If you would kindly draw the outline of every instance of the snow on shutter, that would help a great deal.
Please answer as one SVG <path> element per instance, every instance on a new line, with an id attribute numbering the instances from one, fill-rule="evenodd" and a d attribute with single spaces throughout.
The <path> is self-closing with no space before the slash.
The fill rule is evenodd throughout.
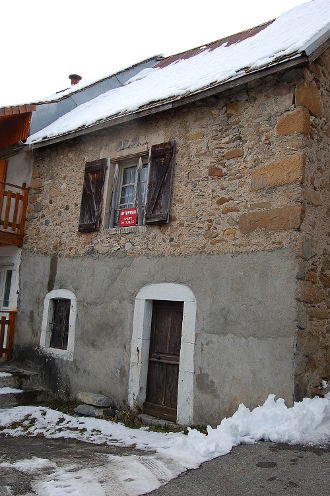
<path id="1" fill-rule="evenodd" d="M 169 219 L 173 171 L 175 148 L 175 142 L 173 141 L 172 141 L 151 146 L 150 159 L 150 164 L 147 194 L 147 200 L 145 212 L 145 220 L 146 224 L 163 223 L 167 223 Z"/>
<path id="2" fill-rule="evenodd" d="M 90 232 L 99 230 L 101 222 L 104 186 L 106 169 L 107 159 L 102 159 L 86 163 L 85 170 L 82 196 L 80 213 L 79 226 L 78 230 L 82 232 Z"/>

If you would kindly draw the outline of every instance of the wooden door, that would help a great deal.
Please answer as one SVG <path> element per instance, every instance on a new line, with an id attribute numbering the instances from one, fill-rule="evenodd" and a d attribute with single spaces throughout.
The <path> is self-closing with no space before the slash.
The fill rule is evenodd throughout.
<path id="1" fill-rule="evenodd" d="M 181 341 L 183 310 L 183 302 L 161 301 L 153 301 L 153 307 L 150 342 L 146 400 L 144 407 L 144 412 L 151 415 L 170 420 L 176 421 L 177 415 L 177 399 L 179 367 Z"/>

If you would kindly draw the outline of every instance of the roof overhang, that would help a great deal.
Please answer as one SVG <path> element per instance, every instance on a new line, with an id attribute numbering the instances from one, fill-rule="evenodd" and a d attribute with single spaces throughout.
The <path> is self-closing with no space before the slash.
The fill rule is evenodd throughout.
<path id="1" fill-rule="evenodd" d="M 21 141 L 25 141 L 29 135 L 32 112 L 36 109 L 36 105 L 22 105 L 20 106 L 13 106 L 0 108 L 0 149 L 8 147 Z"/>

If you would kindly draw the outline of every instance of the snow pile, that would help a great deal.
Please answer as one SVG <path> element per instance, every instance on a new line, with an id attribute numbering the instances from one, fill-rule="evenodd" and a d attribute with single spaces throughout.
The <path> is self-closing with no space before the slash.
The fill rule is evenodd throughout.
<path id="1" fill-rule="evenodd" d="M 326 33 L 329 28 L 330 14 L 330 2 L 326 0 L 314 0 L 297 7 L 282 15 L 259 33 L 238 43 L 229 46 L 225 44 L 213 50 L 205 49 L 193 57 L 175 62 L 164 68 L 154 68 L 139 74 L 122 87 L 111 90 L 79 106 L 55 121 L 47 127 L 31 136 L 27 142 L 32 143 L 73 131 L 83 126 L 88 126 L 112 116 L 133 112 L 146 105 L 168 99 L 175 99 L 200 90 L 213 84 L 220 83 L 240 77 L 246 73 L 247 67 L 249 72 L 257 70 L 274 63 L 278 60 L 289 59 L 304 51 L 312 43 Z"/>

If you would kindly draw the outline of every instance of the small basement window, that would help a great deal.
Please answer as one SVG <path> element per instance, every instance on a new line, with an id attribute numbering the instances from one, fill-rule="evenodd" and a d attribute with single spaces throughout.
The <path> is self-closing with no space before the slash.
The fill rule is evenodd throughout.
<path id="1" fill-rule="evenodd" d="M 71 291 L 62 289 L 52 291 L 46 295 L 44 303 L 44 308 L 41 335 L 40 342 L 40 346 L 47 349 L 51 353 L 58 356 L 73 360 L 73 355 L 75 336 L 76 306 L 76 297 Z"/>

